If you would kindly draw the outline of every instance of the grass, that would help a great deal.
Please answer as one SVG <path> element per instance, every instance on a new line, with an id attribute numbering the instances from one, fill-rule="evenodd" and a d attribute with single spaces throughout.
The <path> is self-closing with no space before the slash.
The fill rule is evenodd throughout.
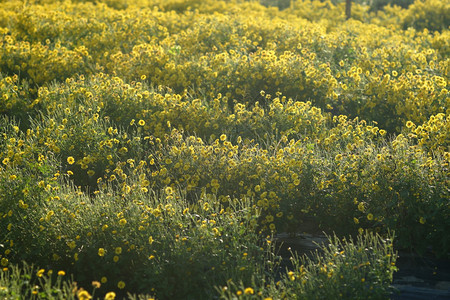
<path id="1" fill-rule="evenodd" d="M 3 1 L 0 10 L 0 155 L 0 295 L 6 299 L 149 299 L 257 299 L 389 298 L 397 248 L 422 253 L 431 250 L 436 256 L 448 257 L 450 248 L 449 229 L 449 176 L 448 31 L 445 15 L 448 5 L 442 1 L 428 0 L 411 4 L 408 8 L 386 7 L 375 14 L 367 5 L 353 3 L 353 19 L 346 22 L 342 2 L 295 1 L 282 10 L 253 1 L 142 0 L 131 3 L 124 1 L 11 1 Z M 293 253 L 288 265 L 277 254 L 273 236 L 281 232 L 294 234 L 303 231 L 308 222 L 318 225 L 315 231 L 334 232 L 319 252 L 306 257 Z"/>

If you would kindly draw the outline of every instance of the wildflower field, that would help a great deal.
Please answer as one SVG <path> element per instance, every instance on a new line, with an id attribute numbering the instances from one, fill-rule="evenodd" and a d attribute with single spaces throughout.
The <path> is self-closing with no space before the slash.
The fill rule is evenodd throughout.
<path id="1" fill-rule="evenodd" d="M 450 65 L 450 0 L 417 0 L 407 7 L 387 6 L 378 11 L 358 0 L 352 6 L 352 19 L 345 20 L 345 1 L 143 0 L 71 0 L 0 0 L 0 265 L 0 299 L 389 299 L 397 249 L 450 257 L 450 100 L 448 88 Z M 329 234 L 329 245 L 309 257 L 293 253 L 287 268 L 282 265 L 273 237 L 276 233 L 299 233 L 312 226 Z"/>

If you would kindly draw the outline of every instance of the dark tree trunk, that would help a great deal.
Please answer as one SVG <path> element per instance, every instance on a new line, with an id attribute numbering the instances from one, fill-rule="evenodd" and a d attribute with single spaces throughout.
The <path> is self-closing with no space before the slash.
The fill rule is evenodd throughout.
<path id="1" fill-rule="evenodd" d="M 345 9 L 346 17 L 347 20 L 351 18 L 351 6 L 352 0 L 346 0 L 346 5 Z"/>

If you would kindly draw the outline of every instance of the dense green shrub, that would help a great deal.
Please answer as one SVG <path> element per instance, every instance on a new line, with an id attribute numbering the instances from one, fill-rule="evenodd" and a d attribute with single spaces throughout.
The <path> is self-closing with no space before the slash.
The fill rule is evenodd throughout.
<path id="1" fill-rule="evenodd" d="M 403 27 L 405 28 L 412 27 L 418 30 L 426 29 L 430 31 L 439 31 L 448 30 L 450 25 L 450 4 L 448 1 L 426 0 L 416 0 L 409 8 L 406 13 L 403 20 Z"/>
<path id="2" fill-rule="evenodd" d="M 252 284 L 230 282 L 219 290 L 223 299 L 314 299 L 388 299 L 392 291 L 389 285 L 396 270 L 395 264 L 396 254 L 393 249 L 392 238 L 382 238 L 376 235 L 366 233 L 358 236 L 356 240 L 346 239 L 340 240 L 337 236 L 329 237 L 329 245 L 322 247 L 322 252 L 316 252 L 312 257 L 293 255 L 290 260 L 291 266 L 282 271 L 280 280 L 275 282 L 273 278 L 264 277 L 260 278 L 254 276 Z"/>
<path id="3" fill-rule="evenodd" d="M 92 290 L 108 299 L 127 296 L 127 292 L 142 293 L 129 299 L 162 298 L 291 298 L 332 297 L 340 294 L 336 287 L 342 287 L 342 298 L 387 298 L 395 261 L 390 232 L 396 231 L 396 247 L 422 253 L 429 249 L 443 258 L 449 255 L 449 149 L 450 134 L 448 84 L 450 39 L 445 17 L 446 2 L 417 2 L 406 9 L 390 6 L 373 14 L 365 4 L 354 3 L 352 20 L 345 20 L 343 1 L 292 1 L 286 9 L 262 6 L 258 1 L 173 0 L 105 1 L 1 1 L 0 14 L 0 250 L 0 294 L 6 298 L 19 294 L 29 298 L 89 298 Z M 278 232 L 296 233 L 307 230 L 334 232 L 340 237 L 360 235 L 357 240 L 330 239 L 330 246 L 312 259 L 293 257 L 289 270 L 280 270 L 271 237 Z"/>

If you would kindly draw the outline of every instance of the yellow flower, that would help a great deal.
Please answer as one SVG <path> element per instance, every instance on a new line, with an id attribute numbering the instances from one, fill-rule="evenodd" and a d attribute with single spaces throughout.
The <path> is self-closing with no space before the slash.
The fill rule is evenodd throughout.
<path id="1" fill-rule="evenodd" d="M 0 262 L 3 267 L 6 267 L 7 266 L 9 262 L 7 258 L 3 257 Z M 42 271 L 42 272 L 43 273 L 45 270 Z M 38 273 L 39 275 L 39 272 Z M 41 275 L 42 277 L 42 274 Z"/>
<path id="2" fill-rule="evenodd" d="M 143 126 L 145 125 L 145 121 L 143 120 L 139 120 L 138 125 Z"/>
<path id="3" fill-rule="evenodd" d="M 294 272 L 290 271 L 289 273 L 288 271 L 288 275 L 291 281 L 294 281 L 296 279 L 295 276 Z"/>
<path id="4" fill-rule="evenodd" d="M 50 221 L 52 216 L 54 215 L 54 211 L 52 210 L 50 210 L 47 214 L 45 218 L 45 221 L 49 222 Z"/>
<path id="5" fill-rule="evenodd" d="M 92 281 L 92 283 L 91 283 L 93 287 L 97 289 L 101 287 L 101 283 L 97 281 Z"/>
<path id="6" fill-rule="evenodd" d="M 421 216 L 419 221 L 421 224 L 425 224 L 426 223 L 426 219 L 422 217 Z"/>
<path id="7" fill-rule="evenodd" d="M 103 257 L 105 254 L 105 249 L 103 248 L 99 248 L 98 253 L 99 256 Z"/>
<path id="8" fill-rule="evenodd" d="M 115 250 L 115 252 L 118 256 L 119 255 L 122 253 L 122 248 L 121 247 L 117 247 Z"/>
<path id="9" fill-rule="evenodd" d="M 119 289 L 121 289 L 125 288 L 125 283 L 123 281 L 119 281 L 117 286 L 118 286 Z"/>
<path id="10" fill-rule="evenodd" d="M 235 293 L 239 296 L 242 295 L 242 291 L 239 290 Z"/>
<path id="11" fill-rule="evenodd" d="M 108 292 L 105 296 L 104 300 L 114 300 L 116 296 L 117 295 L 113 292 Z"/>
<path id="12" fill-rule="evenodd" d="M 221 142 L 222 141 L 225 141 L 227 138 L 228 137 L 224 134 L 223 133 L 220 137 Z"/>
<path id="13" fill-rule="evenodd" d="M 146 79 L 146 75 L 142 75 L 141 78 L 141 80 L 145 80 Z"/>
<path id="14" fill-rule="evenodd" d="M 67 162 L 71 165 L 74 164 L 75 160 L 72 156 L 70 156 L 67 158 Z"/>
<path id="15" fill-rule="evenodd" d="M 267 215 L 266 217 L 266 221 L 270 223 L 271 222 L 275 219 L 274 218 L 272 215 Z"/>
<path id="16" fill-rule="evenodd" d="M 42 277 L 45 271 L 45 269 L 40 269 L 37 273 L 36 275 L 39 277 Z"/>
<path id="17" fill-rule="evenodd" d="M 215 227 L 212 229 L 215 236 L 220 236 L 221 235 L 219 229 L 218 229 Z"/>
<path id="18" fill-rule="evenodd" d="M 254 290 L 250 287 L 249 287 L 244 290 L 244 294 L 254 294 Z"/>
<path id="19" fill-rule="evenodd" d="M 61 270 L 59 271 L 58 272 L 58 276 L 65 276 L 66 275 L 65 271 Z"/>
<path id="20" fill-rule="evenodd" d="M 369 221 L 373 220 L 373 214 L 371 213 L 370 212 L 367 216 L 367 218 Z"/>
<path id="21" fill-rule="evenodd" d="M 365 203 L 361 202 L 358 204 L 358 210 L 362 212 L 364 212 L 365 209 L 364 204 Z"/>
<path id="22" fill-rule="evenodd" d="M 414 125 L 414 123 L 410 121 L 407 121 L 406 123 L 406 127 L 409 128 L 413 127 Z"/>
<path id="23" fill-rule="evenodd" d="M 121 220 L 120 218 L 119 224 L 123 226 L 123 225 L 127 224 L 127 220 L 123 218 Z"/>
<path id="24" fill-rule="evenodd" d="M 102 277 L 100 281 L 102 282 L 100 283 L 104 283 L 103 284 L 107 282 L 107 277 Z"/>
<path id="25" fill-rule="evenodd" d="M 119 258 L 117 255 L 113 257 L 113 261 L 116 262 L 120 259 Z"/>
<path id="26" fill-rule="evenodd" d="M 77 294 L 79 300 L 88 300 L 92 298 L 90 294 L 87 291 L 80 289 Z"/>
<path id="27" fill-rule="evenodd" d="M 149 244 L 151 244 L 155 241 L 154 240 L 151 235 L 148 239 Z"/>

